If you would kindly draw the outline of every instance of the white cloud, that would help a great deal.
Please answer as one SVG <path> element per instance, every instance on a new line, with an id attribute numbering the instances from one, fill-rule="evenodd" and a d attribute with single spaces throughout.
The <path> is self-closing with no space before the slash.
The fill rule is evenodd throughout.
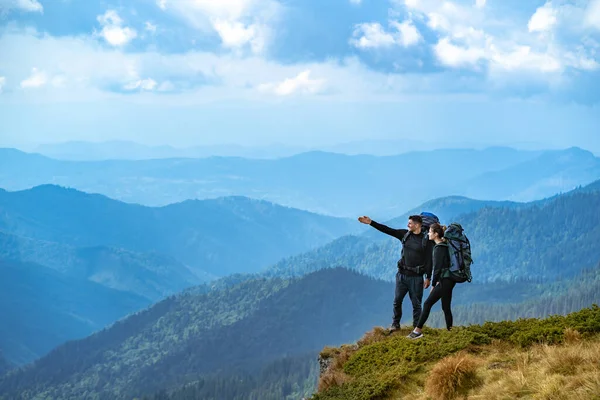
<path id="1" fill-rule="evenodd" d="M 151 91 L 155 89 L 157 85 L 156 81 L 150 78 L 134 81 L 129 83 L 124 86 L 124 89 L 129 90 L 133 90 L 138 89 L 142 90 Z"/>
<path id="2" fill-rule="evenodd" d="M 161 83 L 157 90 L 160 92 L 170 92 L 175 90 L 176 89 L 174 84 L 172 82 L 168 81 L 165 81 Z"/>
<path id="3" fill-rule="evenodd" d="M 157 0 L 157 3 L 158 7 L 162 9 L 162 10 L 166 10 L 166 8 L 167 0 Z"/>
<path id="4" fill-rule="evenodd" d="M 157 29 L 157 25 L 154 24 L 148 21 L 146 22 L 145 23 L 145 29 L 150 32 L 155 33 Z"/>
<path id="5" fill-rule="evenodd" d="M 350 0 L 350 3 L 356 5 L 360 5 L 362 2 L 362 0 Z"/>
<path id="6" fill-rule="evenodd" d="M 169 3 L 169 8 L 189 21 L 195 28 L 207 32 L 211 31 L 218 34 L 224 47 L 239 50 L 248 45 L 254 54 L 260 53 L 267 47 L 271 34 L 271 25 L 282 11 L 282 7 L 277 0 L 197 0 L 193 1 L 178 1 Z"/>
<path id="7" fill-rule="evenodd" d="M 600 30 L 600 0 L 591 0 L 586 9 L 585 12 L 584 22 L 586 26 L 593 27 Z"/>
<path id="8" fill-rule="evenodd" d="M 353 33 L 353 37 L 349 42 L 356 47 L 362 49 L 389 47 L 397 45 L 408 47 L 417 44 L 422 38 L 412 21 L 407 20 L 402 22 L 392 21 L 390 23 L 391 27 L 394 28 L 395 32 L 386 32 L 380 23 L 363 23 L 356 26 Z"/>
<path id="9" fill-rule="evenodd" d="M 106 13 L 97 17 L 98 22 L 102 25 L 102 29 L 99 35 L 104 38 L 105 41 L 111 45 L 117 47 L 123 46 L 132 40 L 137 37 L 137 33 L 134 29 L 127 27 L 123 27 L 123 21 L 119 16 L 115 10 L 108 10 Z"/>
<path id="10" fill-rule="evenodd" d="M 320 62 L 285 65 L 257 56 L 238 57 L 233 54 L 217 54 L 193 50 L 185 53 L 165 54 L 150 50 L 132 53 L 117 51 L 100 46 L 92 38 L 78 37 L 53 37 L 32 32 L 8 33 L 0 37 L 0 47 L 11 62 L 3 74 L 9 82 L 20 82 L 23 78 L 22 72 L 36 65 L 37 79 L 33 73 L 24 86 L 46 85 L 49 90 L 8 92 L 4 97 L 20 95 L 53 102 L 58 98 L 73 101 L 74 97 L 83 100 L 120 96 L 122 91 L 164 93 L 172 93 L 159 99 L 170 104 L 194 104 L 225 100 L 252 100 L 271 101 L 279 97 L 292 97 L 298 94 L 319 94 L 314 100 L 336 99 L 344 101 L 397 98 L 434 94 L 445 95 L 462 91 L 486 93 L 487 89 L 494 90 L 494 79 L 517 82 L 525 76 L 518 71 L 532 71 L 531 76 L 539 78 L 540 85 L 546 85 L 567 66 L 575 68 L 598 68 L 588 53 L 572 49 L 571 59 L 562 58 L 550 51 L 546 53 L 532 47 L 525 49 L 510 43 L 495 40 L 479 29 L 467 29 L 456 33 L 457 38 L 447 36 L 437 46 L 439 59 L 452 68 L 475 68 L 486 63 L 490 67 L 480 69 L 488 76 L 481 79 L 471 80 L 468 88 L 459 87 L 459 81 L 453 73 L 425 74 L 392 74 L 373 71 L 360 62 L 357 57 Z M 128 101 L 139 101 L 135 93 Z M 545 70 L 546 74 L 538 74 L 537 70 Z M 276 96 L 260 96 L 261 93 Z M 60 91 L 53 88 L 62 86 Z"/>
<path id="11" fill-rule="evenodd" d="M 434 47 L 435 54 L 442 64 L 452 67 L 474 66 L 482 59 L 486 58 L 485 50 L 481 48 L 471 47 L 466 47 L 458 46 L 450 42 L 450 38 L 446 37 L 441 39 Z"/>
<path id="12" fill-rule="evenodd" d="M 280 96 L 286 96 L 297 93 L 306 94 L 315 94 L 323 90 L 325 82 L 323 79 L 310 79 L 311 70 L 306 70 L 301 72 L 293 78 L 289 78 L 279 83 L 272 83 L 262 84 L 258 86 L 259 91 L 268 92 L 272 92 Z"/>
<path id="13" fill-rule="evenodd" d="M 30 76 L 21 82 L 20 85 L 23 88 L 38 88 L 44 86 L 48 81 L 47 75 L 44 71 L 40 71 L 34 67 Z"/>
<path id="14" fill-rule="evenodd" d="M 256 24 L 246 25 L 240 22 L 223 19 L 214 19 L 213 24 L 214 28 L 222 39 L 223 46 L 230 48 L 239 48 L 249 43 L 254 53 L 261 53 L 264 48 L 267 35 L 266 31 L 266 27 Z"/>
<path id="15" fill-rule="evenodd" d="M 399 33 L 399 40 L 402 45 L 406 47 L 413 45 L 418 43 L 421 38 L 420 33 L 412 22 L 407 20 L 400 23 L 396 21 L 391 22 L 391 24 Z"/>
<path id="16" fill-rule="evenodd" d="M 438 59 L 443 65 L 455 68 L 465 67 L 477 70 L 482 62 L 487 62 L 490 70 L 510 72 L 523 71 L 535 71 L 543 73 L 550 73 L 561 72 L 565 66 L 579 67 L 583 65 L 590 67 L 589 63 L 582 63 L 573 57 L 569 61 L 567 57 L 562 57 L 557 52 L 547 51 L 543 52 L 535 51 L 531 46 L 514 44 L 509 42 L 494 41 L 492 37 L 486 35 L 486 39 L 478 44 L 471 42 L 467 45 L 458 45 L 454 43 L 447 37 L 441 39 L 433 48 Z"/>
<path id="17" fill-rule="evenodd" d="M 351 43 L 356 47 L 364 49 L 371 48 L 388 47 L 395 44 L 395 39 L 393 35 L 385 31 L 381 24 L 377 23 L 363 23 L 356 26 L 353 36 L 360 36 L 357 38 L 351 39 Z"/>
<path id="18" fill-rule="evenodd" d="M 515 49 L 509 52 L 494 51 L 490 58 L 492 62 L 492 67 L 498 68 L 509 71 L 514 70 L 528 70 L 544 72 L 555 72 L 560 71 L 563 67 L 562 63 L 558 59 L 547 53 L 536 53 L 528 46 L 517 46 Z M 496 50 L 493 46 L 491 50 Z"/>
<path id="19" fill-rule="evenodd" d="M 60 88 L 65 87 L 67 81 L 67 77 L 63 74 L 59 74 L 53 75 L 48 73 L 47 71 L 38 69 L 37 67 L 32 68 L 30 76 L 20 82 L 20 87 L 24 89 L 28 89 L 39 88 L 49 85 L 56 88 Z"/>
<path id="20" fill-rule="evenodd" d="M 43 12 L 43 7 L 41 3 L 36 0 L 0 0 L 0 14 L 3 12 L 7 12 L 14 9 L 29 12 Z"/>
<path id="21" fill-rule="evenodd" d="M 583 70 L 597 69 L 596 53 L 593 47 L 584 45 L 573 55 L 573 37 L 585 38 L 580 28 L 584 14 L 581 4 L 561 3 L 555 7 L 550 0 L 538 8 L 528 21 L 527 28 L 518 26 L 513 21 L 494 19 L 485 13 L 485 1 L 475 1 L 475 7 L 465 7 L 459 3 L 446 0 L 404 0 L 403 4 L 412 12 L 424 19 L 429 27 L 441 34 L 441 39 L 433 45 L 434 53 L 441 64 L 453 68 L 467 68 L 485 71 L 484 66 L 489 66 L 491 71 L 513 72 L 516 80 L 520 77 L 519 71 L 536 71 L 549 76 L 563 73 L 568 68 Z M 595 13 L 596 1 L 600 6 L 600 0 L 592 0 L 587 9 L 588 22 Z M 560 39 L 566 33 L 570 34 L 568 44 Z M 542 35 L 531 35 L 530 32 L 553 33 Z"/>
<path id="22" fill-rule="evenodd" d="M 550 2 L 548 2 L 540 7 L 538 7 L 534 14 L 531 17 L 528 23 L 528 28 L 529 32 L 541 32 L 550 30 L 557 22 L 557 13 Z"/>
<path id="23" fill-rule="evenodd" d="M 0 76 L 0 92 L 1 94 L 4 86 L 5 86 L 6 82 L 6 78 L 2 76 Z"/>
<path id="24" fill-rule="evenodd" d="M 481 24 L 483 20 L 483 12 L 482 7 L 467 7 L 448 0 L 405 0 L 404 5 L 410 11 L 421 15 L 427 18 L 427 22 L 428 26 L 435 30 L 442 30 L 450 33 L 455 28 L 461 28 Z"/>

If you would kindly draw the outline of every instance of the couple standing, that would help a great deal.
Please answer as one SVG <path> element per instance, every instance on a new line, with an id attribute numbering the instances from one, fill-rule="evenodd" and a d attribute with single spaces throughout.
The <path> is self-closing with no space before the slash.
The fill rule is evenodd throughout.
<path id="1" fill-rule="evenodd" d="M 422 329 L 429 316 L 432 306 L 441 299 L 447 329 L 451 330 L 453 322 L 451 308 L 452 292 L 456 283 L 455 281 L 447 277 L 450 266 L 450 258 L 447 245 L 444 240 L 445 227 L 439 224 L 439 220 L 433 214 L 423 214 L 409 216 L 407 229 L 393 229 L 387 226 L 376 222 L 366 216 L 358 217 L 360 222 L 371 226 L 382 232 L 399 239 L 402 243 L 402 255 L 398 263 L 398 270 L 396 278 L 393 321 L 389 331 L 399 330 L 402 313 L 402 303 L 407 293 L 411 299 L 413 310 L 413 330 L 407 337 L 414 339 L 422 337 Z M 432 288 L 430 295 L 422 306 L 423 291 L 431 286 Z M 428 230 L 423 228 L 424 223 L 423 217 L 427 218 Z"/>

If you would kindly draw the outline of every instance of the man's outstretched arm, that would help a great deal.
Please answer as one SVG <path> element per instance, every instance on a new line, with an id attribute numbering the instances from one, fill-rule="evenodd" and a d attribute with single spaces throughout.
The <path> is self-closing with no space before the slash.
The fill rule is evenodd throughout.
<path id="1" fill-rule="evenodd" d="M 357 219 L 362 223 L 370 225 L 376 229 L 382 232 L 401 240 L 408 231 L 407 229 L 394 229 L 387 226 L 383 224 L 378 223 L 372 220 L 367 216 L 362 216 Z"/>

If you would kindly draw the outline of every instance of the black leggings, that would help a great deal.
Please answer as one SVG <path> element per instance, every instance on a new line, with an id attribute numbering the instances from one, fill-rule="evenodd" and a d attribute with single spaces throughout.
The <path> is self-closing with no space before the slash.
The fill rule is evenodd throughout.
<path id="1" fill-rule="evenodd" d="M 442 309 L 444 313 L 446 322 L 446 326 L 449 331 L 452 327 L 453 323 L 453 318 L 451 310 L 452 292 L 456 282 L 449 278 L 441 279 L 441 282 L 434 287 L 424 304 L 417 326 L 420 329 L 422 329 L 429 316 L 431 309 L 435 303 L 441 299 L 442 301 Z"/>

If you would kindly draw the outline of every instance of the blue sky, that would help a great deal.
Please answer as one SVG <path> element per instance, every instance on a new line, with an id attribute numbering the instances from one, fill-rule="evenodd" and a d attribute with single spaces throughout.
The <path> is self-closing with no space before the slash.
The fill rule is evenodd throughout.
<path id="1" fill-rule="evenodd" d="M 308 146 L 366 139 L 411 139 L 433 143 L 455 140 L 462 143 L 516 145 L 527 141 L 543 147 L 581 146 L 600 154 L 600 0 L 543 1 L 521 0 L 219 0 L 0 0 L 0 146 L 19 146 L 70 140 L 131 140 L 143 143 L 181 146 L 228 143 L 261 145 L 275 142 Z"/>

